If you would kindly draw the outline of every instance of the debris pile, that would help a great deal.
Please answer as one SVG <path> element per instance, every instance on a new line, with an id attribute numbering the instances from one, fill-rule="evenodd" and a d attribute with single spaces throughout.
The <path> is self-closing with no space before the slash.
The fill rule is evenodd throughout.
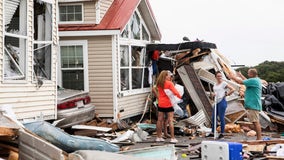
<path id="1" fill-rule="evenodd" d="M 74 125 L 70 128 L 61 129 L 45 121 L 39 121 L 22 124 L 17 121 L 13 116 L 1 110 L 0 119 L 0 157 L 11 160 L 22 159 L 52 159 L 87 160 L 92 159 L 95 155 L 97 159 L 132 159 L 136 160 L 153 159 L 174 160 L 178 158 L 189 158 L 191 159 L 209 156 L 206 147 L 215 150 L 216 148 L 210 144 L 215 144 L 215 139 L 206 137 L 211 131 L 211 121 L 213 101 L 210 97 L 214 83 L 216 82 L 214 73 L 221 70 L 226 82 L 233 86 L 236 91 L 231 95 L 227 97 L 228 107 L 225 114 L 226 120 L 225 133 L 225 142 L 218 144 L 227 148 L 224 152 L 228 158 L 230 152 L 231 146 L 237 155 L 245 159 L 262 158 L 278 158 L 284 155 L 284 142 L 279 134 L 261 135 L 265 138 L 261 141 L 249 140 L 255 137 L 255 131 L 249 126 L 253 125 L 247 121 L 246 115 L 246 111 L 243 105 L 243 94 L 245 90 L 244 86 L 238 84 L 228 78 L 230 73 L 235 71 L 226 57 L 219 52 L 215 44 L 204 42 L 188 42 L 179 44 L 151 44 L 147 46 L 147 52 L 150 56 L 153 51 L 162 53 L 155 68 L 171 70 L 175 76 L 175 81 L 183 94 L 182 101 L 178 103 L 175 112 L 174 134 L 180 139 L 178 144 L 169 144 L 168 142 L 160 143 L 155 142 L 156 130 L 157 106 L 151 92 L 147 98 L 151 99 L 153 103 L 148 103 L 142 116 L 130 121 L 119 119 L 115 121 L 108 119 L 103 119 L 96 115 L 94 119 L 84 124 Z M 263 88 L 263 110 L 260 114 L 261 126 L 264 131 L 276 131 L 281 132 L 281 127 L 277 127 L 284 124 L 284 84 L 280 82 L 278 83 L 264 83 Z M 164 138 L 167 139 L 167 133 L 164 133 Z M 220 132 L 219 126 L 216 131 Z"/>

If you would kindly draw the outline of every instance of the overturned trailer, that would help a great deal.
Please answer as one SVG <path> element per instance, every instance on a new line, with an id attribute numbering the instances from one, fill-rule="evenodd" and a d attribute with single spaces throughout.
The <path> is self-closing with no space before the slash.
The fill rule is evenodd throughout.
<path id="1" fill-rule="evenodd" d="M 192 114 L 199 112 L 203 112 L 202 114 L 205 118 L 204 123 L 209 126 L 211 122 L 212 108 L 214 102 L 209 98 L 210 93 L 212 92 L 214 83 L 216 83 L 215 75 L 216 71 L 222 71 L 223 77 L 225 81 L 234 87 L 236 91 L 232 95 L 227 98 L 228 103 L 228 107 L 226 111 L 226 120 L 229 122 L 235 122 L 242 117 L 246 113 L 241 99 L 239 97 L 239 92 L 243 92 L 244 87 L 229 79 L 228 77 L 231 72 L 235 72 L 233 68 L 232 68 L 228 59 L 218 51 L 216 45 L 213 43 L 204 42 L 200 41 L 194 42 L 188 42 L 176 44 L 148 44 L 146 48 L 147 52 L 150 56 L 159 50 L 160 54 L 160 57 L 170 57 L 174 63 L 167 63 L 172 65 L 173 70 L 172 70 L 175 74 L 175 81 L 179 83 L 185 87 L 185 92 L 190 98 L 189 103 L 191 104 L 190 109 L 192 112 Z M 172 68 L 170 67 L 163 67 L 160 66 L 152 68 Z M 158 63 L 152 63 L 154 64 L 161 65 Z"/>

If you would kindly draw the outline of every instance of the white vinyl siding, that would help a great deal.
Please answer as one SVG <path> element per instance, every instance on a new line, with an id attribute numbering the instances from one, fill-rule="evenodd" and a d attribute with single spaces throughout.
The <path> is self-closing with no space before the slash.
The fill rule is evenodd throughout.
<path id="1" fill-rule="evenodd" d="M 43 119 L 48 120 L 56 118 L 56 64 L 57 46 L 52 44 L 57 44 L 58 37 L 57 33 L 56 6 L 56 0 L 52 0 L 52 8 L 50 8 L 52 14 L 51 17 L 51 22 L 48 23 L 53 25 L 50 32 L 49 31 L 51 50 L 51 62 L 50 66 L 51 72 L 51 79 L 47 81 L 43 80 L 43 84 L 39 86 L 36 81 L 33 80 L 34 75 L 33 66 L 34 63 L 33 58 L 33 48 L 34 40 L 32 39 L 34 36 L 33 23 L 34 4 L 34 0 L 27 0 L 26 4 L 27 10 L 27 15 L 26 17 L 27 21 L 25 24 L 27 30 L 26 35 L 26 63 L 25 72 L 26 76 L 25 80 L 18 83 L 13 82 L 9 81 L 5 81 L 1 78 L 0 87 L 0 106 L 11 106 L 13 111 L 16 113 L 16 116 L 20 121 L 30 119 L 34 119 L 38 118 L 43 117 Z M 1 41 L 0 50 L 0 71 L 1 77 L 3 77 L 4 71 L 3 64 L 4 52 L 3 43 L 4 29 L 2 24 L 0 30 L 0 43 Z M 3 0 L 0 4 L 0 18 L 7 22 L 10 20 L 4 18 L 5 14 L 2 7 L 5 6 Z M 9 12 L 7 8 L 4 9 Z M 7 2 L 11 2 L 10 0 Z"/>
<path id="2" fill-rule="evenodd" d="M 109 8 L 114 1 L 115 0 L 100 0 L 100 4 L 101 12 L 100 10 L 101 18 L 106 14 L 106 13 Z"/>
<path id="3" fill-rule="evenodd" d="M 96 19 L 96 12 L 95 3 L 97 3 L 96 1 L 93 1 L 89 2 L 85 2 L 84 5 L 84 23 L 94 23 Z"/>
<path id="4" fill-rule="evenodd" d="M 113 98 L 113 75 L 112 52 L 112 36 L 98 36 L 90 38 L 88 45 L 89 47 L 89 83 L 90 93 L 92 100 L 96 107 L 96 112 L 100 115 L 106 117 L 113 117 L 113 109 L 114 105 Z"/>
<path id="5" fill-rule="evenodd" d="M 143 93 L 145 94 L 140 94 L 125 96 L 118 99 L 118 112 L 119 112 L 122 119 L 127 118 L 138 115 L 142 113 L 143 113 L 147 97 L 149 93 Z M 147 104 L 150 105 L 151 105 L 151 103 Z M 148 108 L 147 111 L 149 110 Z M 123 111 L 121 112 L 119 111 Z"/>

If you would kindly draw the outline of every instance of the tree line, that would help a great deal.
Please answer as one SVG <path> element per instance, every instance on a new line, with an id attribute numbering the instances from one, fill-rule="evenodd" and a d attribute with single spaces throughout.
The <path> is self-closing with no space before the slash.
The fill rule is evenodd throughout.
<path id="1" fill-rule="evenodd" d="M 266 80 L 268 82 L 284 82 L 284 61 L 280 62 L 272 61 L 265 61 L 253 67 L 242 67 L 235 70 L 240 71 L 241 71 L 243 75 L 247 77 L 247 72 L 249 68 L 256 68 L 258 72 L 258 76 L 262 79 Z"/>

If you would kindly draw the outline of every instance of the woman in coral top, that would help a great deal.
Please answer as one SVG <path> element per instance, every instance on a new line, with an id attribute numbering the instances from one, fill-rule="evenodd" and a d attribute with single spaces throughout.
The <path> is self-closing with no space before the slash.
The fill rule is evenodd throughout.
<path id="1" fill-rule="evenodd" d="M 162 137 L 162 127 L 165 120 L 164 117 L 166 113 L 167 115 L 167 121 L 169 122 L 169 126 L 171 137 L 171 143 L 176 143 L 178 142 L 175 137 L 174 134 L 174 126 L 173 121 L 174 113 L 174 109 L 169 97 L 167 95 L 165 92 L 165 89 L 171 90 L 174 95 L 175 95 L 179 98 L 181 98 L 181 96 L 175 87 L 172 81 L 171 82 L 171 77 L 172 73 L 170 71 L 164 70 L 159 75 L 157 79 L 156 85 L 158 88 L 158 114 L 157 126 L 156 127 L 157 131 L 157 135 L 156 142 L 161 142 L 165 141 Z"/>

